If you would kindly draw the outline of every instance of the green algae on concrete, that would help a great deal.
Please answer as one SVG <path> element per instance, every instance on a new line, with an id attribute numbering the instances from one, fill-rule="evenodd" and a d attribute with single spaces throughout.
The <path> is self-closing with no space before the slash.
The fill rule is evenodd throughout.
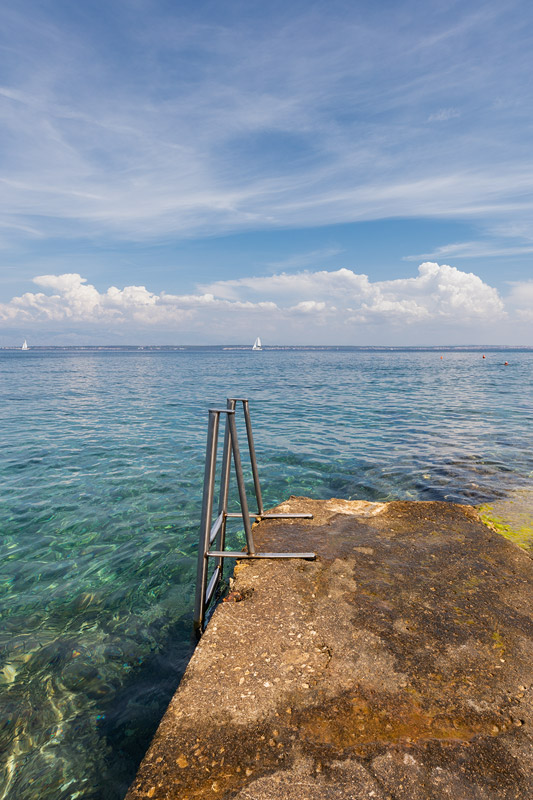
<path id="1" fill-rule="evenodd" d="M 478 512 L 482 521 L 494 530 L 524 549 L 533 551 L 533 489 L 520 489 L 505 498 L 478 507 Z"/>
<path id="2" fill-rule="evenodd" d="M 294 497 L 277 510 L 314 513 L 314 520 L 262 520 L 253 531 L 260 551 L 315 549 L 316 562 L 241 561 L 237 564 L 230 599 L 215 610 L 126 799 L 203 800 L 478 800 L 529 800 L 533 795 L 533 558 L 482 524 L 473 508 L 440 503 L 317 501 Z"/>

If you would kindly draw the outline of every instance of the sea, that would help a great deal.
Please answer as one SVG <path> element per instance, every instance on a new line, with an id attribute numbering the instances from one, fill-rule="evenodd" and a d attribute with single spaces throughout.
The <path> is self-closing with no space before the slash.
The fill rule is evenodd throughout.
<path id="1" fill-rule="evenodd" d="M 533 472 L 533 352 L 516 349 L 498 352 L 334 349 L 194 349 L 36 350 L 0 350 L 1 438 L 0 483 L 0 800 L 122 800 L 193 651 L 192 613 L 209 407 L 221 407 L 229 396 L 248 397 L 266 509 L 293 495 L 371 500 L 434 500 L 476 505 L 511 495 L 530 485 Z M 249 502 L 252 507 L 252 475 L 244 456 Z M 243 537 L 237 521 L 230 537 L 237 548 Z M 232 507 L 239 508 L 232 484 Z"/>

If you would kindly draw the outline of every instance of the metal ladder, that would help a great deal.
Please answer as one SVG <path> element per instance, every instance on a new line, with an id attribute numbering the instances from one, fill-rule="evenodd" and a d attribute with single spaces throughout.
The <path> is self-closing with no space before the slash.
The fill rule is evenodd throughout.
<path id="1" fill-rule="evenodd" d="M 228 398 L 226 409 L 215 408 L 209 409 L 207 441 L 200 534 L 194 616 L 194 628 L 200 635 L 204 628 L 206 612 L 222 577 L 224 558 L 244 559 L 259 558 L 292 559 L 297 558 L 311 560 L 316 558 L 316 553 L 256 553 L 250 519 L 281 519 L 290 518 L 313 519 L 311 513 L 282 514 L 264 514 L 263 504 L 254 445 L 248 398 Z M 243 407 L 257 508 L 257 513 L 250 513 L 247 499 L 235 421 L 236 407 L 240 401 Z M 246 540 L 246 549 L 242 551 L 225 551 L 226 519 L 242 517 Z M 212 522 L 215 486 L 218 437 L 221 415 L 225 415 L 225 427 L 218 509 L 216 520 Z M 232 456 L 234 464 L 241 511 L 233 514 L 227 511 Z M 208 585 L 208 558 L 215 558 L 215 568 Z M 215 542 L 215 550 L 210 548 Z"/>

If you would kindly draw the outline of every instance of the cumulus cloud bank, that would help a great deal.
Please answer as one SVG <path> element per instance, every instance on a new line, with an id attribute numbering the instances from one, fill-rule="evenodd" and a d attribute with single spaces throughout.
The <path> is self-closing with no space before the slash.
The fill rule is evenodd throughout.
<path id="1" fill-rule="evenodd" d="M 260 329 L 275 335 L 278 341 L 298 330 L 303 331 L 311 324 L 338 336 L 338 341 L 343 341 L 346 332 L 356 326 L 375 325 L 416 327 L 420 323 L 439 323 L 445 326 L 501 320 L 506 316 L 504 304 L 496 289 L 483 282 L 480 277 L 448 265 L 426 262 L 419 266 L 417 276 L 385 281 L 371 281 L 367 276 L 345 268 L 334 271 L 303 271 L 295 274 L 281 273 L 266 277 L 251 277 L 216 282 L 201 287 L 193 295 L 156 294 L 143 286 L 110 287 L 101 292 L 78 273 L 37 276 L 33 282 L 46 291 L 28 292 L 0 306 L 0 319 L 5 323 L 36 326 L 45 329 L 50 323 L 81 327 L 104 326 L 111 331 L 124 327 L 137 331 L 156 327 L 166 331 L 199 331 L 205 341 L 230 340 L 245 331 Z M 320 344 L 320 332 L 315 341 Z"/>
<path id="2" fill-rule="evenodd" d="M 244 298 L 252 302 L 267 295 L 279 306 L 291 310 L 332 312 L 348 321 L 368 322 L 391 321 L 408 324 L 431 319 L 453 320 L 501 318 L 504 313 L 503 303 L 496 289 L 486 284 L 476 274 L 463 272 L 454 267 L 430 262 L 419 265 L 417 277 L 371 282 L 366 274 L 358 274 L 348 269 L 333 271 L 303 272 L 295 274 L 280 274 L 261 278 L 254 277 L 216 282 L 202 288 L 216 296 L 231 301 Z"/>

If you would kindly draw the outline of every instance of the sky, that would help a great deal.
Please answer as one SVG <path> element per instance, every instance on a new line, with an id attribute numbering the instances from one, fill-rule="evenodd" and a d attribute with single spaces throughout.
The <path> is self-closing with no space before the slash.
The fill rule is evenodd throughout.
<path id="1" fill-rule="evenodd" d="M 4 0 L 0 36 L 0 346 L 82 344 L 251 344 L 258 335 L 267 344 L 407 345 L 476 344 L 533 345 L 533 6 L 524 0 L 430 0 L 226 1 L 134 0 Z"/>

